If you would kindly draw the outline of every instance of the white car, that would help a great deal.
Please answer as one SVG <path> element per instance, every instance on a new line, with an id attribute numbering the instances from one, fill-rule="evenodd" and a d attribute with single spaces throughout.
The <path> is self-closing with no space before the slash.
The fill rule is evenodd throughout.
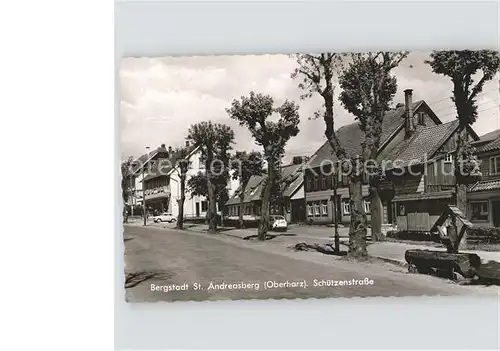
<path id="1" fill-rule="evenodd" d="M 156 216 L 153 217 L 153 221 L 156 223 L 163 222 L 167 222 L 172 223 L 176 221 L 176 218 L 171 214 L 165 212 L 160 215 Z"/>
<path id="2" fill-rule="evenodd" d="M 284 216 L 278 215 L 271 215 L 270 217 L 270 221 L 271 229 L 275 231 L 286 231 L 287 229 L 287 222 Z"/>

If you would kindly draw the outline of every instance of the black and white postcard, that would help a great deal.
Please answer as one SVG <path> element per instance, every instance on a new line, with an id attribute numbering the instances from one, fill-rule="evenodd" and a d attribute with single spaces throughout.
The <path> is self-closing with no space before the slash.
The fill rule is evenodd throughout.
<path id="1" fill-rule="evenodd" d="M 131 302 L 233 300 L 252 299 L 480 295 L 497 295 L 500 281 L 500 150 L 499 81 L 500 59 L 497 52 L 488 50 L 464 51 L 335 53 L 162 57 L 132 57 L 121 59 L 120 78 L 121 181 L 126 301 Z"/>

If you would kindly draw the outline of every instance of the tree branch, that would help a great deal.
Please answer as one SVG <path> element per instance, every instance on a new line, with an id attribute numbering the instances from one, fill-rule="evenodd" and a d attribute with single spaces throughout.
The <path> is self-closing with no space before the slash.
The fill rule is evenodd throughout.
<path id="1" fill-rule="evenodd" d="M 481 90 L 482 92 L 482 89 L 485 83 L 489 78 L 486 74 L 483 74 L 483 76 L 479 81 L 474 87 L 472 91 L 470 97 L 469 95 L 468 101 L 472 101 Z"/>

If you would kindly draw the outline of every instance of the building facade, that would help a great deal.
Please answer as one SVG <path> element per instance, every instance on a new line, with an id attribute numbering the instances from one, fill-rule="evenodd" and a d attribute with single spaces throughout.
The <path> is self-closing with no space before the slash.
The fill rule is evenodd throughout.
<path id="1" fill-rule="evenodd" d="M 305 209 L 302 166 L 303 168 L 304 158 L 294 158 L 292 164 L 281 167 L 281 177 L 279 185 L 279 196 L 271 200 L 270 209 L 270 214 L 283 215 L 289 223 L 299 222 L 304 220 Z M 243 195 L 243 220 L 249 222 L 258 220 L 261 214 L 262 194 L 266 181 L 267 177 L 263 175 L 261 176 L 253 176 L 251 177 Z M 233 220 L 238 220 L 240 211 L 240 188 L 238 187 L 232 195 L 225 205 L 227 209 L 228 219 Z"/>
<path id="2" fill-rule="evenodd" d="M 416 129 L 413 135 L 404 142 L 390 155 L 391 159 L 399 161 L 399 168 L 390 169 L 387 176 L 394 195 L 391 201 L 393 205 L 392 211 L 398 231 L 419 232 L 430 232 L 435 223 L 442 213 L 446 206 L 456 204 L 456 196 L 454 168 L 453 161 L 459 129 L 458 119 L 447 123 L 427 126 Z M 477 134 L 469 128 L 463 132 L 463 138 L 467 138 L 470 142 L 478 139 Z"/>
<path id="3" fill-rule="evenodd" d="M 178 163 L 181 158 L 179 151 L 173 151 L 169 146 L 169 153 L 155 158 L 156 166 L 150 167 L 144 180 L 143 184 L 146 206 L 150 212 L 157 213 L 161 213 L 166 212 L 176 217 L 178 216 L 180 210 L 179 206 L 181 195 L 181 187 L 180 172 Z M 208 210 L 208 199 L 204 196 L 193 196 L 187 188 L 187 184 L 190 178 L 200 172 L 204 172 L 205 166 L 201 156 L 201 152 L 198 147 L 190 146 L 187 141 L 186 147 L 189 151 L 185 158 L 189 161 L 188 171 L 186 175 L 186 191 L 183 209 L 185 218 L 205 218 Z"/>
<path id="4" fill-rule="evenodd" d="M 180 174 L 178 164 L 180 157 L 180 152 L 162 144 L 160 147 L 147 154 L 145 154 L 132 162 L 132 175 L 130 179 L 130 194 L 128 203 L 133 209 L 134 206 L 142 206 L 145 197 L 147 211 L 151 214 L 166 212 L 178 217 L 179 211 L 179 201 L 181 197 L 180 182 Z M 185 218 L 205 218 L 208 210 L 208 199 L 204 196 L 192 196 L 186 187 L 184 206 L 184 214 Z M 201 152 L 199 148 L 192 146 L 187 142 L 185 147 L 190 151 L 186 157 L 189 161 L 189 167 L 186 179 L 186 185 L 190 178 L 200 172 L 204 172 L 205 166 L 201 156 Z M 232 195 L 237 187 L 234 180 L 231 180 L 227 189 L 230 196 Z"/>
<path id="5" fill-rule="evenodd" d="M 330 168 L 338 162 L 334 152 L 329 143 L 325 142 L 311 158 L 305 169 L 305 193 L 307 210 L 306 215 L 308 221 L 312 223 L 334 223 L 336 215 L 340 223 L 349 223 L 351 218 L 350 200 L 347 177 L 339 175 L 334 177 Z M 439 119 L 424 100 L 413 102 L 411 89 L 406 89 L 405 94 L 405 103 L 397 105 L 386 113 L 383 120 L 379 148 L 376 159 L 381 163 L 386 160 L 412 137 L 416 131 L 431 125 L 442 124 Z M 359 122 L 338 128 L 337 134 L 340 143 L 350 158 L 361 154 L 364 134 L 359 127 Z M 384 182 L 380 192 L 383 212 L 381 216 L 384 224 L 395 223 L 393 206 L 394 189 L 391 182 Z M 363 180 L 362 193 L 364 198 L 363 205 L 368 221 L 370 221 L 371 204 L 369 194 L 367 178 Z M 334 186 L 336 182 L 337 196 L 334 202 Z"/>
<path id="6" fill-rule="evenodd" d="M 480 181 L 473 184 L 469 187 L 467 195 L 468 205 L 468 217 L 474 225 L 488 227 L 500 227 L 500 135 L 492 139 L 482 138 L 472 145 L 476 147 L 476 153 L 480 162 L 480 167 L 482 176 Z"/>

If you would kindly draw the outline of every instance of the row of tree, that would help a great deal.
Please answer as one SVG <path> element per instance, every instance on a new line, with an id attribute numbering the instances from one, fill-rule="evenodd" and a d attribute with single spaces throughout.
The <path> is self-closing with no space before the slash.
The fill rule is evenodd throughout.
<path id="1" fill-rule="evenodd" d="M 397 91 L 397 81 L 392 72 L 407 56 L 409 52 L 372 52 L 368 53 L 343 54 L 329 53 L 292 55 L 298 64 L 291 76 L 303 91 L 302 99 L 307 99 L 317 94 L 323 98 L 323 108 L 315 113 L 315 118 L 322 117 L 325 123 L 325 135 L 339 162 L 339 166 L 355 170 L 348 175 L 350 197 L 351 219 L 349 234 L 349 255 L 357 257 L 366 255 L 367 218 L 363 208 L 362 183 L 367 171 L 362 165 L 368 160 L 376 159 L 379 147 L 383 120 Z M 201 151 L 205 166 L 205 171 L 186 180 L 189 162 L 186 150 L 181 151 L 182 156 L 178 164 L 181 182 L 178 227 L 183 228 L 183 210 L 186 188 L 194 195 L 202 195 L 208 198 L 208 209 L 209 233 L 215 233 L 217 225 L 217 203 L 223 206 L 228 199 L 227 184 L 231 176 L 240 179 L 240 225 L 244 224 L 242 206 L 247 185 L 252 175 L 266 174 L 262 197 L 261 215 L 258 230 L 258 238 L 264 241 L 268 229 L 270 200 L 280 176 L 280 163 L 287 142 L 299 132 L 299 105 L 286 99 L 280 106 L 275 106 L 272 96 L 251 92 L 250 94 L 234 100 L 226 111 L 230 117 L 249 130 L 257 145 L 262 146 L 262 152 L 238 152 L 230 154 L 234 140 L 234 132 L 229 126 L 208 121 L 192 125 L 188 131 L 188 138 Z M 472 154 L 461 132 L 477 120 L 477 97 L 481 92 L 485 83 L 491 80 L 499 70 L 500 62 L 497 52 L 486 50 L 476 51 L 434 51 L 427 62 L 435 73 L 449 77 L 454 85 L 451 99 L 455 104 L 459 121 L 458 148 L 455 154 L 457 202 L 462 211 L 466 212 L 465 190 L 467 179 L 463 175 L 463 166 Z M 361 155 L 350 155 L 340 143 L 335 128 L 335 89 L 338 85 L 341 89 L 338 99 L 345 109 L 354 115 L 364 136 Z M 371 169 L 368 174 L 371 203 L 372 240 L 382 240 L 381 224 L 382 208 L 379 192 L 380 181 L 383 176 L 379 170 Z M 238 171 L 231 164 L 239 164 Z M 264 159 L 268 169 L 263 169 Z"/>
<path id="2" fill-rule="evenodd" d="M 383 119 L 397 90 L 396 77 L 390 72 L 395 68 L 407 57 L 408 52 L 372 52 L 368 53 L 340 54 L 330 53 L 293 55 L 298 65 L 291 77 L 299 81 L 298 86 L 305 92 L 300 98 L 307 99 L 318 93 L 324 100 L 323 110 L 316 112 L 315 117 L 323 116 L 325 124 L 325 135 L 340 164 L 355 170 L 349 173 L 349 184 L 351 215 L 351 221 L 349 235 L 349 253 L 353 256 L 366 256 L 367 219 L 362 206 L 362 180 L 367 170 L 360 166 L 365 160 L 374 160 L 379 150 Z M 427 62 L 435 73 L 449 77 L 453 83 L 452 100 L 456 107 L 459 124 L 457 147 L 454 157 L 457 201 L 459 208 L 466 214 L 466 199 L 467 171 L 474 169 L 471 151 L 467 144 L 463 131 L 477 119 L 477 97 L 486 83 L 492 79 L 499 70 L 500 63 L 498 52 L 487 50 L 474 51 L 464 50 L 462 51 L 434 51 Z M 361 155 L 349 155 L 340 143 L 335 131 L 334 90 L 336 83 L 341 89 L 339 99 L 344 108 L 354 115 L 364 136 Z M 371 169 L 368 173 L 371 204 L 371 227 L 373 240 L 382 240 L 381 224 L 382 212 L 379 190 L 380 179 L 384 176 L 378 169 Z"/>
<path id="3" fill-rule="evenodd" d="M 262 146 L 262 152 L 254 151 L 250 152 L 240 151 L 230 154 L 234 140 L 234 132 L 228 125 L 205 120 L 189 127 L 186 137 L 201 154 L 201 159 L 204 164 L 204 171 L 188 178 L 191 147 L 178 148 L 174 152 L 177 160 L 175 166 L 180 178 L 180 196 L 178 200 L 179 210 L 177 221 L 177 228 L 184 229 L 184 205 L 187 191 L 193 196 L 205 196 L 208 200 L 207 218 L 209 225 L 208 233 L 216 233 L 219 217 L 217 207 L 226 211 L 225 204 L 229 198 L 227 185 L 231 178 L 239 180 L 239 224 L 243 228 L 243 204 L 247 186 L 252 176 L 266 175 L 262 195 L 261 214 L 258 229 L 258 238 L 264 240 L 268 231 L 270 202 L 280 199 L 279 183 L 281 174 L 280 169 L 280 162 L 283 156 L 286 143 L 299 132 L 299 105 L 286 100 L 279 106 L 275 106 L 272 96 L 250 92 L 249 96 L 234 100 L 226 111 L 230 117 L 250 131 L 257 145 Z M 128 183 L 132 160 L 130 159 L 122 163 L 122 197 L 124 204 L 124 221 L 126 221 L 125 205 L 129 198 Z M 264 160 L 267 166 L 264 170 Z"/>
<path id="4" fill-rule="evenodd" d="M 186 183 L 189 161 L 185 156 L 179 163 L 181 190 L 181 195 L 179 203 L 179 217 L 177 223 L 178 228 L 183 228 L 183 207 L 185 199 L 185 190 L 188 189 L 192 196 L 200 195 L 208 197 L 208 206 L 207 217 L 209 225 L 208 233 L 215 233 L 217 229 L 217 202 L 222 209 L 228 198 L 227 185 L 231 177 L 239 180 L 240 187 L 238 196 L 240 201 L 239 218 L 240 226 L 243 226 L 243 204 L 247 186 L 252 176 L 266 175 L 261 196 L 262 203 L 258 231 L 258 238 L 264 241 L 269 227 L 269 213 L 271 199 L 276 192 L 277 185 L 280 181 L 280 161 L 283 157 L 286 143 L 299 132 L 299 106 L 293 102 L 286 100 L 279 106 L 275 106 L 272 96 L 250 92 L 249 96 L 233 100 L 230 107 L 226 109 L 229 117 L 237 121 L 251 132 L 256 144 L 262 147 L 262 152 L 253 152 L 238 151 L 232 155 L 230 153 L 234 139 L 234 131 L 227 125 L 208 121 L 195 124 L 189 128 L 187 139 L 192 141 L 194 146 L 198 148 L 205 166 L 204 171 L 192 176 Z M 264 169 L 264 160 L 268 168 Z"/>

